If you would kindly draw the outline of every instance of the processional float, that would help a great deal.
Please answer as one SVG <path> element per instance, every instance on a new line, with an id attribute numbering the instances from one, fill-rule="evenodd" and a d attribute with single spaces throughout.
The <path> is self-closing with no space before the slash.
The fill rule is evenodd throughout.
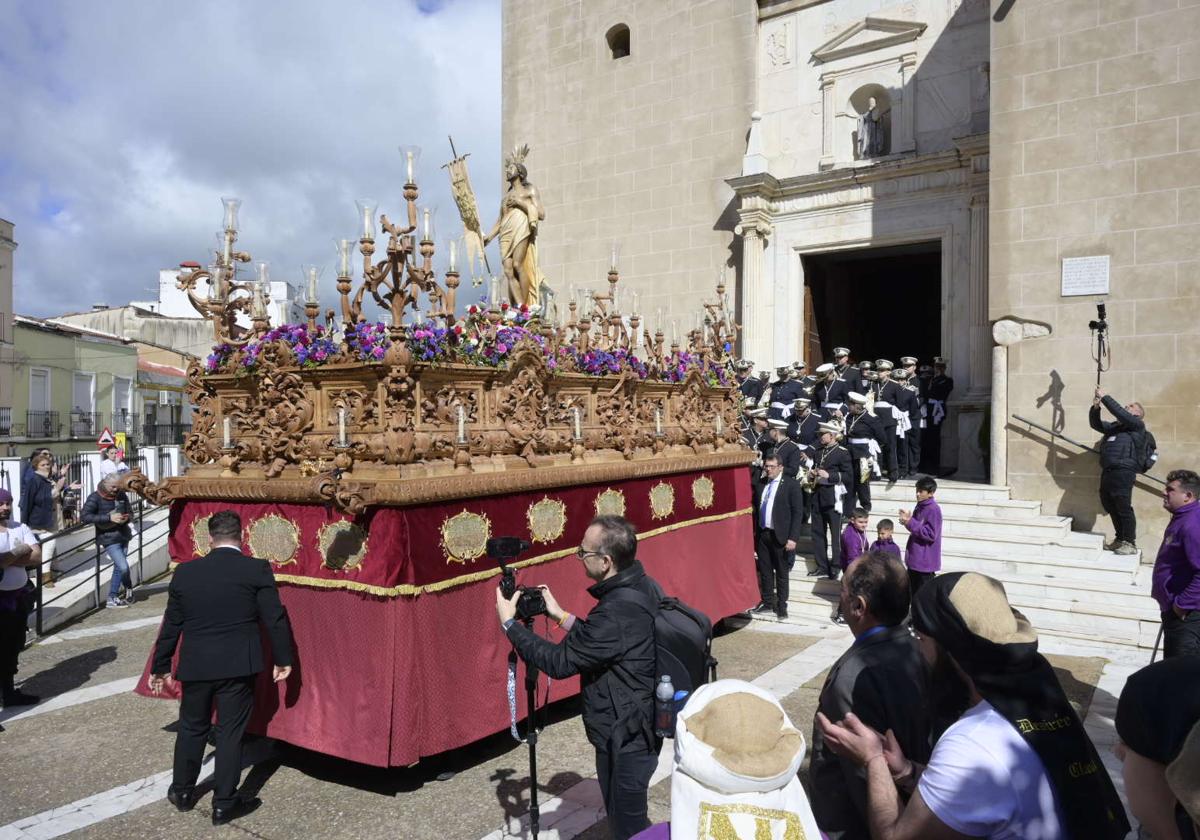
<path id="1" fill-rule="evenodd" d="M 214 353 L 190 364 L 186 378 L 194 425 L 184 444 L 188 473 L 153 483 L 135 470 L 125 485 L 153 502 L 171 504 L 171 560 L 183 563 L 208 551 L 207 520 L 221 509 L 241 512 L 246 551 L 271 561 L 297 637 L 302 686 L 261 685 L 257 730 L 309 748 L 377 765 L 402 765 L 505 728 L 503 637 L 495 628 L 493 581 L 500 571 L 484 554 L 490 536 L 524 537 L 534 548 L 515 564 L 531 582 L 551 584 L 565 608 L 587 613 L 586 580 L 571 557 L 593 515 L 624 514 L 639 532 L 639 558 L 664 586 L 719 619 L 756 601 L 745 469 L 754 456 L 741 442 L 739 397 L 728 366 L 738 331 L 721 274 L 715 301 L 705 302 L 682 338 L 675 320 L 668 341 L 661 309 L 652 332 L 634 294 L 622 295 L 615 250 L 603 290 L 572 293 L 560 307 L 544 280 L 534 287 L 538 303 L 528 304 L 529 254 L 513 236 L 536 240 L 540 207 L 518 150 L 508 161 L 509 184 L 498 222 L 503 276 L 488 275 L 482 230 L 463 155 L 447 165 L 467 236 L 451 241 L 444 276 L 435 274 L 432 216 L 421 207 L 409 148 L 402 223 L 378 216 L 373 201 L 359 201 L 361 274 L 355 278 L 354 239 L 338 240 L 337 310 L 320 311 L 317 268 L 306 267 L 305 323 L 271 324 L 264 265 L 254 280 L 240 280 L 238 266 L 252 259 L 237 248 L 239 201 L 225 198 L 224 231 L 211 265 L 184 263 L 177 284 L 214 328 Z M 458 298 L 463 267 L 486 295 L 464 307 Z M 574 680 L 556 686 L 557 697 L 574 691 Z M 347 702 L 358 711 L 352 724 L 345 719 Z M 371 321 L 373 306 L 387 317 Z"/>

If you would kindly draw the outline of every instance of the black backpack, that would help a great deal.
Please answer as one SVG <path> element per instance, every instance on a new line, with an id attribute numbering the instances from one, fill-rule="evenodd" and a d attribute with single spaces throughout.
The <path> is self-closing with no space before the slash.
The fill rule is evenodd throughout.
<path id="1" fill-rule="evenodd" d="M 669 675 L 675 691 L 687 691 L 689 695 L 705 683 L 716 680 L 717 661 L 711 656 L 712 636 L 712 622 L 704 613 L 673 597 L 663 596 L 656 605 L 644 594 L 627 586 L 613 590 L 612 596 L 628 592 L 628 599 L 637 601 L 654 615 L 656 658 L 656 685 L 660 676 Z"/>
<path id="2" fill-rule="evenodd" d="M 1158 460 L 1156 441 L 1152 433 L 1145 429 L 1141 434 L 1137 436 L 1134 453 L 1135 458 L 1139 472 L 1144 473 L 1149 472 Z"/>

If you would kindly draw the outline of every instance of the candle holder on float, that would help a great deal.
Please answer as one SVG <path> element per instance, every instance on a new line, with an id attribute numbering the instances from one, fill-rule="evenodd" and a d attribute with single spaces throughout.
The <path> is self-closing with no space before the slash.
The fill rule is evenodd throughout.
<path id="1" fill-rule="evenodd" d="M 471 461 L 469 438 L 467 432 L 465 407 L 459 402 L 455 407 L 456 411 L 456 426 L 454 464 L 455 473 L 462 474 L 474 472 Z"/>

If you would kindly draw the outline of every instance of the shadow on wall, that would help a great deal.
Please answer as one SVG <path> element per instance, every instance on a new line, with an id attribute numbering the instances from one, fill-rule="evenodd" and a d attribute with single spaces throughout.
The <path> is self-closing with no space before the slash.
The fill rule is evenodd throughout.
<path id="1" fill-rule="evenodd" d="M 1050 383 L 1046 393 L 1036 399 L 1036 406 L 1041 409 L 1046 402 L 1050 402 L 1052 413 L 1051 429 L 1057 433 L 1061 433 L 1065 428 L 1065 413 L 1062 402 L 1062 393 L 1065 387 L 1062 379 L 1057 370 L 1050 370 Z"/>

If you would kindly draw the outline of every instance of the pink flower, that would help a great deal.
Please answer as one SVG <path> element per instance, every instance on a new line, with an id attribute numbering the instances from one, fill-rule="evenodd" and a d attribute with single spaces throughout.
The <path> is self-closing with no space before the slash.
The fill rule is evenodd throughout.
<path id="1" fill-rule="evenodd" d="M 502 354 L 507 352 L 508 348 L 506 344 L 502 343 L 497 343 L 496 348 L 497 352 Z"/>

